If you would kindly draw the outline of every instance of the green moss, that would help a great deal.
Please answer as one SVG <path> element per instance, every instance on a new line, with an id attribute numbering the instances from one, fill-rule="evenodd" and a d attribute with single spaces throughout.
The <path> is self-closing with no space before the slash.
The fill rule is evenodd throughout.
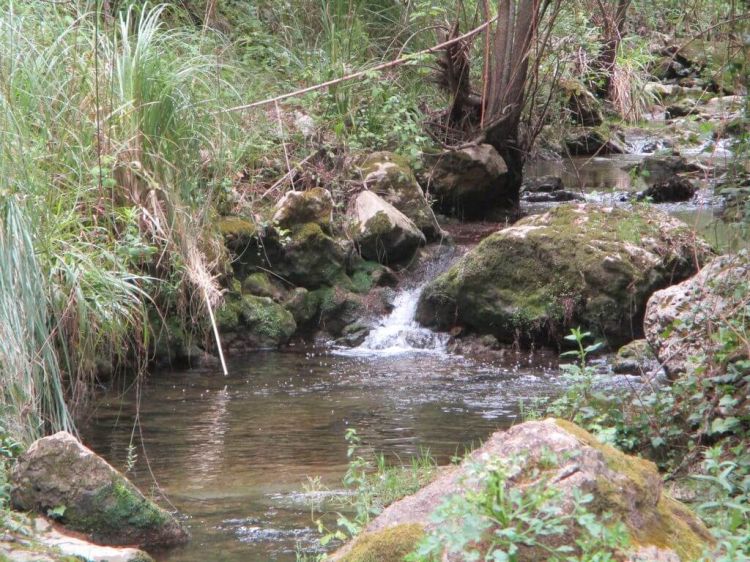
<path id="1" fill-rule="evenodd" d="M 260 346 L 275 346 L 286 342 L 296 331 L 296 324 L 293 315 L 283 307 L 267 297 L 259 297 L 252 295 L 244 295 L 241 300 L 240 316 L 248 330 L 255 336 L 256 344 Z"/>
<path id="2" fill-rule="evenodd" d="M 386 152 L 375 152 L 367 156 L 360 166 L 361 173 L 365 176 L 377 170 L 382 164 L 391 163 L 397 167 L 402 174 L 411 174 L 411 170 L 409 162 L 405 157 L 390 152 Z"/>
<path id="3" fill-rule="evenodd" d="M 655 509 L 645 509 L 643 513 L 654 513 L 647 521 L 639 521 L 637 525 L 621 516 L 631 508 L 626 502 L 619 484 L 608 480 L 602 479 L 597 482 L 597 490 L 601 499 L 590 506 L 600 512 L 612 512 L 615 517 L 620 517 L 628 528 L 635 546 L 653 546 L 672 549 L 684 560 L 697 560 L 706 547 L 714 543 L 713 538 L 697 517 L 684 506 L 661 493 L 661 478 L 654 463 L 637 457 L 627 455 L 616 449 L 600 442 L 592 435 L 578 426 L 568 421 L 557 419 L 556 423 L 583 443 L 601 452 L 609 468 L 613 471 L 626 477 L 635 487 L 639 503 L 654 505 Z"/>
<path id="4" fill-rule="evenodd" d="M 350 550 L 341 558 L 341 562 L 402 562 L 406 556 L 414 550 L 424 535 L 424 528 L 418 524 L 402 524 L 376 532 L 366 533 L 356 538 Z"/>
<path id="5" fill-rule="evenodd" d="M 255 224 L 248 220 L 240 217 L 224 217 L 219 221 L 218 226 L 220 233 L 226 237 L 229 236 L 238 237 L 251 237 L 256 235 L 257 231 Z"/>
<path id="6" fill-rule="evenodd" d="M 393 225 L 388 214 L 383 211 L 379 211 L 366 222 L 364 226 L 368 238 L 386 236 L 393 230 Z"/>
<path id="7" fill-rule="evenodd" d="M 156 529 L 166 524 L 169 520 L 168 514 L 141 495 L 134 487 L 120 478 L 113 477 L 111 483 L 101 488 L 90 500 L 90 506 L 80 512 L 72 507 L 68 507 L 62 519 L 63 523 L 74 529 L 104 537 L 117 533 L 121 533 L 123 529 L 129 527 L 143 530 Z"/>
<path id="8" fill-rule="evenodd" d="M 689 236 L 672 219 L 653 209 L 641 208 L 635 210 L 609 209 L 576 205 L 562 205 L 545 214 L 524 219 L 512 227 L 491 235 L 425 288 L 418 309 L 418 319 L 429 326 L 447 329 L 458 323 L 467 326 L 477 332 L 492 334 L 502 341 L 552 343 L 574 326 L 580 326 L 615 344 L 624 343 L 632 338 L 632 326 L 639 326 L 649 296 L 667 283 L 676 281 L 695 273 L 689 257 L 696 247 L 702 261 L 708 255 L 707 246 Z"/>
<path id="9" fill-rule="evenodd" d="M 238 295 L 231 294 L 226 297 L 224 302 L 220 307 L 215 310 L 215 318 L 218 326 L 221 331 L 232 332 L 236 332 L 240 326 L 240 321 L 241 301 Z"/>

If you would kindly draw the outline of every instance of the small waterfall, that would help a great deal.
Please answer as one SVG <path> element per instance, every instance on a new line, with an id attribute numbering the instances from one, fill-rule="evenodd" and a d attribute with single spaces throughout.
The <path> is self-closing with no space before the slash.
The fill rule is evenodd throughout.
<path id="1" fill-rule="evenodd" d="M 346 355 L 390 355 L 419 352 L 441 353 L 445 351 L 448 335 L 434 332 L 419 325 L 414 319 L 419 298 L 424 285 L 415 288 L 405 289 L 398 294 L 394 301 L 394 308 L 390 314 L 382 319 L 359 347 L 341 352 Z"/>

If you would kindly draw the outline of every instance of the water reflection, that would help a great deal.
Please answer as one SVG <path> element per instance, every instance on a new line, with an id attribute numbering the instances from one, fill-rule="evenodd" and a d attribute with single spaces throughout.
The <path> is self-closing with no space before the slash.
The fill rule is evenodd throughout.
<path id="1" fill-rule="evenodd" d="M 159 560 L 190 562 L 201 560 L 294 560 L 297 543 L 307 550 L 318 548 L 303 488 L 308 476 L 319 476 L 328 487 L 337 487 L 346 468 L 346 445 L 342 437 L 347 427 L 356 427 L 368 448 L 405 460 L 427 446 L 442 463 L 515 420 L 521 398 L 547 395 L 555 390 L 556 361 L 548 355 L 511 355 L 502 364 L 447 355 L 406 354 L 388 357 L 342 357 L 316 353 L 258 353 L 233 362 L 229 378 L 206 370 L 154 374 L 143 388 L 139 409 L 132 390 L 123 392 L 113 389 L 101 399 L 96 412 L 84 430 L 84 439 L 118 468 L 124 469 L 134 421 L 138 415 L 145 445 L 130 475 L 146 492 L 153 487 L 146 460 L 158 482 L 175 506 L 187 516 L 195 538 L 189 547 L 160 555 Z"/>

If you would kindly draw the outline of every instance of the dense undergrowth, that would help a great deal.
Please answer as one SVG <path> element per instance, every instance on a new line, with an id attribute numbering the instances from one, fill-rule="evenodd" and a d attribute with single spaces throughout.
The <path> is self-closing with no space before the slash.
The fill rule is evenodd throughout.
<path id="1" fill-rule="evenodd" d="M 143 372 L 167 318 L 176 318 L 198 337 L 206 337 L 205 309 L 221 301 L 221 282 L 230 265 L 215 220 L 220 214 L 237 213 L 255 217 L 291 187 L 298 189 L 324 184 L 341 204 L 351 186 L 345 171 L 354 153 L 386 149 L 405 155 L 418 170 L 422 151 L 437 148 L 442 140 L 426 123 L 447 106 L 448 96 L 433 82 L 434 57 L 421 57 L 402 67 L 243 112 L 228 109 L 366 69 L 438 43 L 455 18 L 465 30 L 478 24 L 478 1 L 302 0 L 295 2 L 225 0 L 214 3 L 190 0 L 157 5 L 133 0 L 55 2 L 0 0 L 0 407 L 0 465 L 40 435 L 59 429 L 75 430 L 73 420 L 101 376 L 111 376 L 114 367 Z M 698 504 L 708 521 L 727 529 L 727 546 L 748 530 L 747 498 L 750 460 L 741 448 L 748 434 L 741 393 L 747 394 L 747 364 L 730 361 L 732 349 L 748 343 L 746 328 L 727 327 L 717 332 L 727 351 L 706 361 L 705 371 L 672 386 L 601 398 L 589 382 L 585 363 L 576 368 L 579 394 L 555 405 L 557 415 L 570 418 L 621 448 L 655 459 L 663 469 L 681 475 L 704 463 L 697 493 L 708 490 L 732 509 L 719 509 L 708 501 Z M 747 77 L 735 22 L 741 15 L 735 2 L 699 0 L 689 4 L 671 0 L 657 3 L 636 1 L 618 54 L 615 99 L 606 102 L 610 123 L 641 121 L 652 98 L 644 86 L 657 61 L 649 41 L 657 30 L 673 38 L 721 39 L 728 55 L 705 66 L 704 76 L 715 92 Z M 584 2 L 570 2 L 557 22 L 540 72 L 538 104 L 552 104 L 542 145 L 554 146 L 571 123 L 566 100 L 555 88 L 563 79 L 588 89 L 603 81 L 595 62 L 601 46 L 599 23 Z M 381 478 L 394 493 L 374 489 L 365 460 L 350 471 L 351 482 L 369 498 L 349 530 L 357 529 L 383 504 L 425 482 L 435 470 L 424 458 L 412 468 L 409 484 Z M 470 56 L 481 61 L 483 44 L 475 41 Z M 737 144 L 738 155 L 748 148 L 747 134 Z M 5 498 L 4 470 L 0 470 L 0 501 Z M 474 64 L 472 78 L 479 81 L 482 65 Z M 318 154 L 306 168 L 297 163 Z"/>

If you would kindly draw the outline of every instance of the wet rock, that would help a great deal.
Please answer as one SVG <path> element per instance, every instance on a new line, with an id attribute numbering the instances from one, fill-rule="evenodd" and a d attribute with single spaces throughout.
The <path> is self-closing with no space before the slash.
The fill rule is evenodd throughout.
<path id="1" fill-rule="evenodd" d="M 627 153 L 627 147 L 622 139 L 616 133 L 608 133 L 605 137 L 605 132 L 599 129 L 590 128 L 592 129 L 583 129 L 569 136 L 565 140 L 565 144 L 569 154 L 575 156 L 621 154 Z"/>
<path id="2" fill-rule="evenodd" d="M 679 176 L 675 176 L 665 181 L 655 183 L 645 190 L 637 195 L 637 200 L 643 200 L 647 199 L 654 203 L 660 203 L 690 201 L 697 191 L 697 186 L 687 178 Z"/>
<path id="3" fill-rule="evenodd" d="M 215 312 L 216 321 L 222 337 L 222 343 L 228 351 L 245 351 L 251 349 L 266 349 L 275 348 L 287 343 L 296 330 L 296 323 L 293 316 L 286 308 L 269 298 L 252 295 L 229 294 L 222 305 Z"/>
<path id="4" fill-rule="evenodd" d="M 317 323 L 320 306 L 320 299 L 312 292 L 304 288 L 299 287 L 294 289 L 284 304 L 285 309 L 290 312 L 299 328 L 308 328 Z"/>
<path id="5" fill-rule="evenodd" d="M 307 223 L 315 223 L 330 233 L 333 207 L 333 199 L 329 191 L 320 187 L 316 187 L 306 191 L 289 191 L 277 202 L 273 221 L 283 228 L 290 228 Z"/>
<path id="6" fill-rule="evenodd" d="M 623 453 L 599 442 L 588 432 L 568 422 L 549 419 L 542 421 L 524 423 L 492 435 L 483 446 L 470 454 L 460 466 L 447 468 L 431 483 L 416 493 L 390 505 L 350 543 L 331 556 L 337 562 L 390 561 L 402 560 L 405 552 L 413 551 L 425 535 L 435 530 L 436 525 L 461 525 L 462 521 L 438 523 L 432 514 L 449 498 L 482 488 L 492 467 L 502 466 L 510 475 L 506 483 L 509 490 L 521 491 L 535 482 L 549 481 L 559 495 L 559 506 L 563 513 L 571 512 L 576 495 L 590 494 L 593 500 L 585 507 L 601 521 L 616 521 L 623 524 L 630 536 L 630 544 L 616 559 L 643 560 L 697 560 L 715 541 L 699 518 L 663 492 L 661 476 L 653 463 Z M 520 544 L 516 557 L 519 562 L 529 562 L 546 559 L 538 549 Z M 579 531 L 572 523 L 564 530 L 563 543 L 575 547 Z M 546 546 L 557 546 L 554 536 L 537 535 Z M 456 556 L 445 552 L 441 560 L 459 562 Z"/>
<path id="7" fill-rule="evenodd" d="M 521 190 L 522 193 L 540 193 L 538 192 L 548 193 L 564 190 L 562 178 L 558 176 L 546 175 L 533 178 L 528 178 L 524 180 Z"/>
<path id="8" fill-rule="evenodd" d="M 660 366 L 653 351 L 645 339 L 637 339 L 623 346 L 618 350 L 613 362 L 612 367 L 614 372 L 620 374 L 625 374 L 640 375 L 654 372 Z"/>
<path id="9" fill-rule="evenodd" d="M 363 297 L 338 287 L 320 289 L 314 292 L 314 298 L 318 299 L 320 314 L 318 327 L 336 338 L 342 335 L 347 326 L 360 322 L 368 310 Z"/>
<path id="10" fill-rule="evenodd" d="M 698 170 L 697 166 L 693 163 L 688 162 L 685 158 L 677 154 L 661 155 L 648 156 L 635 167 L 635 171 L 644 181 L 649 186 L 659 183 L 666 182 L 678 174 L 688 172 L 692 172 Z"/>
<path id="11" fill-rule="evenodd" d="M 643 315 L 648 298 L 655 291 L 692 275 L 696 271 L 695 258 L 702 264 L 712 255 L 708 244 L 695 236 L 692 228 L 678 220 L 653 208 L 631 210 L 590 205 L 562 205 L 546 213 L 526 218 L 491 235 L 424 288 L 417 310 L 417 320 L 426 326 L 446 331 L 457 325 L 469 328 L 475 332 L 495 335 L 502 342 L 512 342 L 549 344 L 556 342 L 574 326 L 581 326 L 604 337 L 614 346 L 621 345 L 641 335 Z"/>
<path id="12" fill-rule="evenodd" d="M 501 155 L 490 144 L 481 144 L 457 150 L 425 155 L 425 167 L 424 182 L 429 192 L 434 194 L 441 212 L 449 215 L 467 219 L 484 218 L 496 208 L 513 208 L 516 203 L 516 195 L 510 191 L 507 178 L 508 168 Z"/>
<path id="13" fill-rule="evenodd" d="M 422 232 L 429 241 L 437 240 L 443 237 L 445 233 L 441 229 L 429 204 L 419 184 L 406 159 L 402 157 L 389 152 L 376 152 L 367 157 L 360 167 L 366 189 L 373 192 L 392 205 L 412 221 Z"/>
<path id="14" fill-rule="evenodd" d="M 522 200 L 529 203 L 544 203 L 559 202 L 584 201 L 585 197 L 581 194 L 565 190 L 557 190 L 559 191 L 548 192 L 526 193 L 522 193 Z"/>
<path id="15" fill-rule="evenodd" d="M 750 287 L 750 254 L 746 250 L 734 255 L 721 256 L 713 260 L 696 275 L 679 284 L 654 293 L 648 302 L 644 323 L 645 334 L 649 344 L 664 367 L 669 377 L 674 379 L 682 374 L 692 372 L 703 363 L 706 355 L 711 355 L 719 349 L 720 343 L 713 337 L 715 325 L 744 321 L 745 330 L 750 329 L 750 319 L 742 305 Z M 743 359 L 738 356 L 734 360 Z"/>
<path id="16" fill-rule="evenodd" d="M 414 254 L 418 247 L 426 243 L 425 237 L 412 221 L 394 207 L 375 194 L 369 191 L 362 191 L 354 197 L 351 203 L 349 213 L 353 223 L 353 237 L 363 257 L 382 263 L 394 263 L 410 259 Z"/>
<path id="17" fill-rule="evenodd" d="M 15 508 L 44 514 L 57 508 L 65 509 L 58 521 L 68 529 L 86 533 L 95 543 L 113 545 L 138 545 L 142 547 L 164 547 L 186 543 L 189 539 L 189 533 L 173 516 L 143 496 L 134 485 L 105 461 L 64 431 L 38 440 L 17 460 L 11 475 L 12 486 L 11 501 Z"/>

